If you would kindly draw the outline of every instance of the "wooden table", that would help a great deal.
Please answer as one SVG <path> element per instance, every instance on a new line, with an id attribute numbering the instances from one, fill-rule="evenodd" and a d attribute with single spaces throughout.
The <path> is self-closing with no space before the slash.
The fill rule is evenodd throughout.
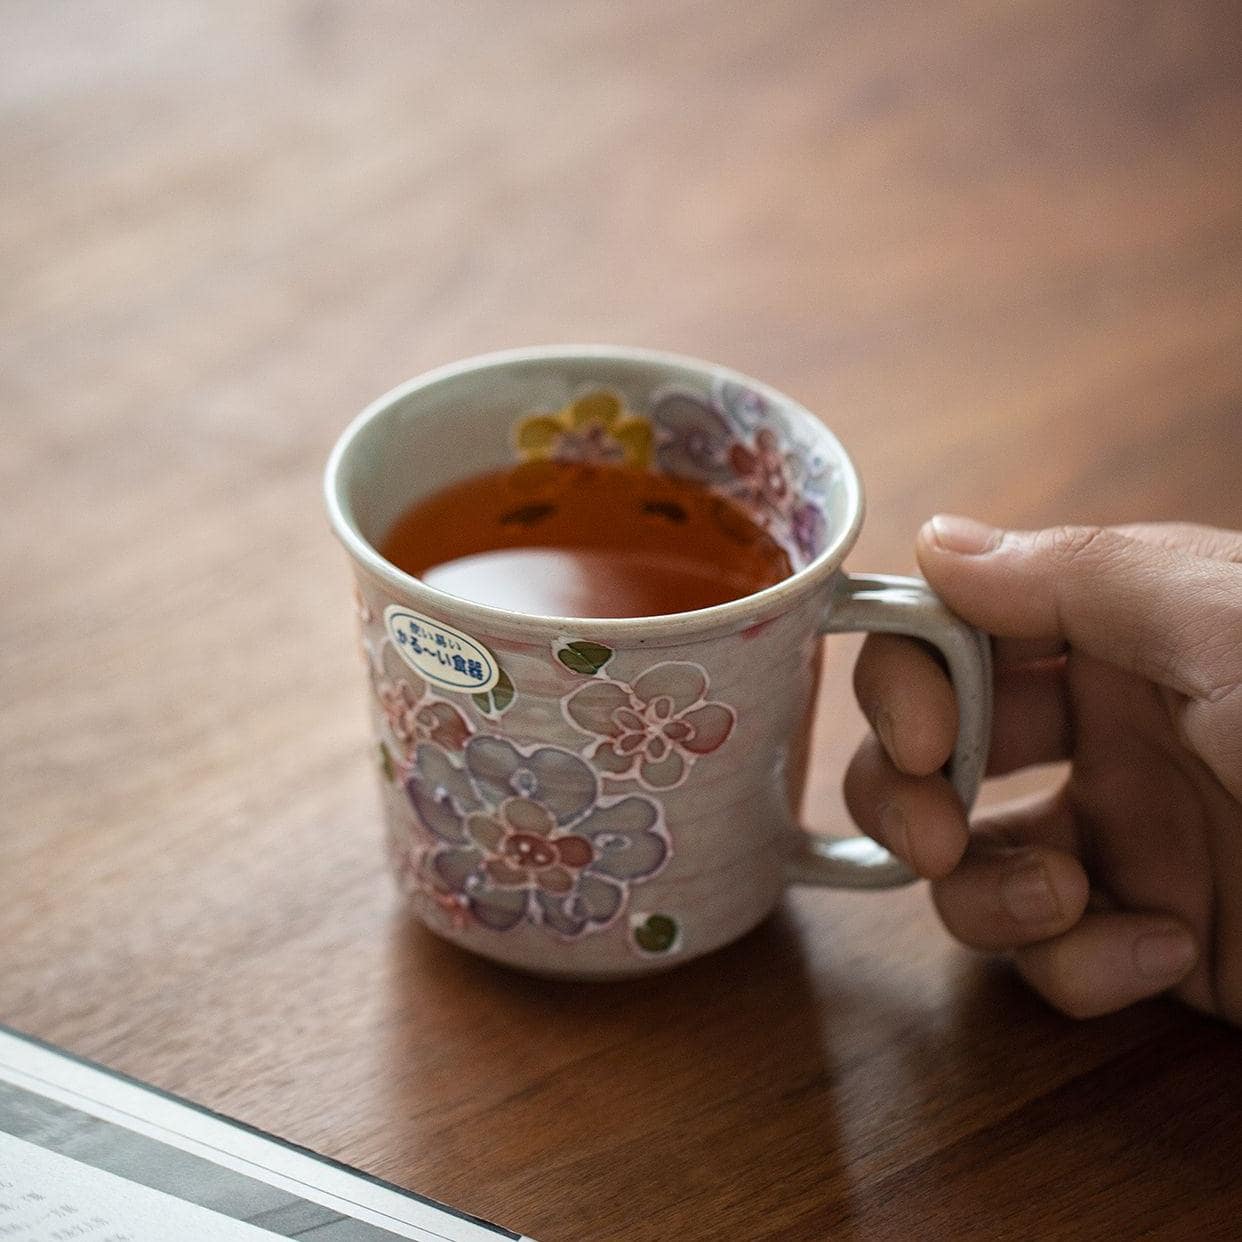
<path id="1" fill-rule="evenodd" d="M 921 887 L 887 896 L 794 892 L 770 924 L 717 957 L 633 986 L 557 986 L 506 973 L 440 944 L 404 917 L 385 874 L 344 558 L 321 517 L 319 470 L 336 432 L 364 401 L 424 367 L 499 346 L 570 339 L 654 345 L 717 359 L 775 382 L 824 415 L 852 450 L 870 489 L 870 517 L 852 567 L 903 571 L 919 520 L 941 508 L 1015 524 L 1171 516 L 1242 527 L 1242 93 L 1236 5 L 1222 2 L 756 3 L 341 0 L 135 0 L 115 7 L 9 0 L 0 47 L 3 558 L 0 891 L 0 1020 L 408 1186 L 554 1242 L 681 1239 L 1238 1237 L 1242 1232 L 1242 1049 L 1237 1032 L 1160 1003 L 1082 1025 L 1052 1014 L 998 963 L 976 959 L 943 935 Z M 816 823 L 841 826 L 839 775 L 863 725 L 842 711 L 854 647 L 831 645 L 811 802 Z"/>

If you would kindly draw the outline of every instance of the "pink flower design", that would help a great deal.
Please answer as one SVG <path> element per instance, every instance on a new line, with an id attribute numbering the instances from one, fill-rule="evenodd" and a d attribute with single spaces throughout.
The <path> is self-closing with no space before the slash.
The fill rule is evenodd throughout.
<path id="1" fill-rule="evenodd" d="M 462 749 L 472 730 L 463 715 L 450 702 L 426 698 L 425 685 L 416 675 L 409 680 L 401 679 L 394 682 L 384 678 L 377 683 L 376 692 L 393 736 L 408 757 L 420 741 L 431 741 L 450 749 Z"/>
<path id="2" fill-rule="evenodd" d="M 464 930 L 469 924 L 469 906 L 464 896 L 437 883 L 424 867 L 424 850 L 411 848 L 408 842 L 390 834 L 387 843 L 388 861 L 399 891 L 405 896 L 420 893 L 437 906 L 447 923 L 455 930 Z"/>
<path id="3" fill-rule="evenodd" d="M 647 670 L 631 684 L 596 678 L 563 699 L 562 707 L 567 719 L 578 729 L 599 739 L 588 753 L 597 769 L 609 776 L 635 779 L 647 789 L 664 790 L 680 785 L 697 759 L 718 749 L 728 739 L 737 718 L 731 706 L 708 700 L 709 680 L 700 665 L 685 662 L 662 662 Z"/>
<path id="4" fill-rule="evenodd" d="M 738 479 L 756 500 L 779 513 L 784 513 L 792 497 L 792 491 L 785 461 L 777 435 L 771 428 L 763 427 L 756 433 L 753 446 L 738 442 L 733 444 L 729 452 L 729 461 Z"/>
<path id="5" fill-rule="evenodd" d="M 411 669 L 395 668 L 400 659 L 386 651 L 383 669 L 371 671 L 374 690 L 390 733 L 405 759 L 409 758 L 421 742 L 432 742 L 451 750 L 460 750 L 471 735 L 472 728 L 459 709 L 452 704 L 429 693 L 427 683 Z"/>

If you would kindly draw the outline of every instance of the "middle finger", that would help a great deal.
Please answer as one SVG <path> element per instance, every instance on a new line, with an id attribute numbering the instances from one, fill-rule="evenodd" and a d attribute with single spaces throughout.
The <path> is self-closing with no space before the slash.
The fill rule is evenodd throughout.
<path id="1" fill-rule="evenodd" d="M 969 839 L 966 818 L 958 795 L 943 775 L 917 777 L 898 771 L 874 736 L 864 739 L 846 773 L 844 787 L 846 805 L 860 828 L 926 878 L 946 876 L 958 863 Z"/>
<path id="2" fill-rule="evenodd" d="M 863 646 L 854 673 L 856 695 L 895 768 L 916 777 L 938 772 L 950 755 L 957 726 L 957 712 L 948 678 L 924 646 L 909 639 L 890 635 L 872 635 Z M 1071 712 L 1063 665 L 1046 663 L 1021 667 L 998 665 L 995 677 L 993 720 L 988 775 L 1000 775 L 1028 766 L 1059 761 L 1069 756 L 1072 745 Z"/>

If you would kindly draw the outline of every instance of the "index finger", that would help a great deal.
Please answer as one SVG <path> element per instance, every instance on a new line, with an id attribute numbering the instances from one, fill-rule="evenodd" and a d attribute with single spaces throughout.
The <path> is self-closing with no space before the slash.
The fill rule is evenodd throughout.
<path id="1" fill-rule="evenodd" d="M 962 618 L 1001 637 L 1063 640 L 1098 659 L 1127 669 L 1193 698 L 1213 700 L 1238 682 L 1239 670 L 1238 644 L 1242 629 L 1242 566 L 1184 554 L 1101 527 L 1065 527 L 1033 532 L 995 530 L 967 519 L 936 517 L 918 534 L 918 559 L 928 582 Z"/>

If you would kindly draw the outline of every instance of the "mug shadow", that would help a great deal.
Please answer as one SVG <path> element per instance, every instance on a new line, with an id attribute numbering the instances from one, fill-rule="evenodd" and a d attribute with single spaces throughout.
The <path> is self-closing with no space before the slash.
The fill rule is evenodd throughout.
<path id="1" fill-rule="evenodd" d="M 736 944 L 662 974 L 618 982 L 569 982 L 524 975 L 439 940 L 408 914 L 397 919 L 389 948 L 398 1010 L 385 1029 L 385 1059 L 395 1066 L 441 1062 L 456 1083 L 397 1073 L 390 1078 L 413 1111 L 435 1106 L 442 1124 L 430 1127 L 465 1188 L 485 1182 L 501 1204 L 495 1211 L 544 1242 L 562 1239 L 699 1237 L 822 1238 L 826 1211 L 834 1217 L 832 1237 L 848 1238 L 849 1181 L 833 1107 L 837 1082 L 821 1023 L 833 1002 L 813 986 L 794 923 L 783 908 Z"/>

